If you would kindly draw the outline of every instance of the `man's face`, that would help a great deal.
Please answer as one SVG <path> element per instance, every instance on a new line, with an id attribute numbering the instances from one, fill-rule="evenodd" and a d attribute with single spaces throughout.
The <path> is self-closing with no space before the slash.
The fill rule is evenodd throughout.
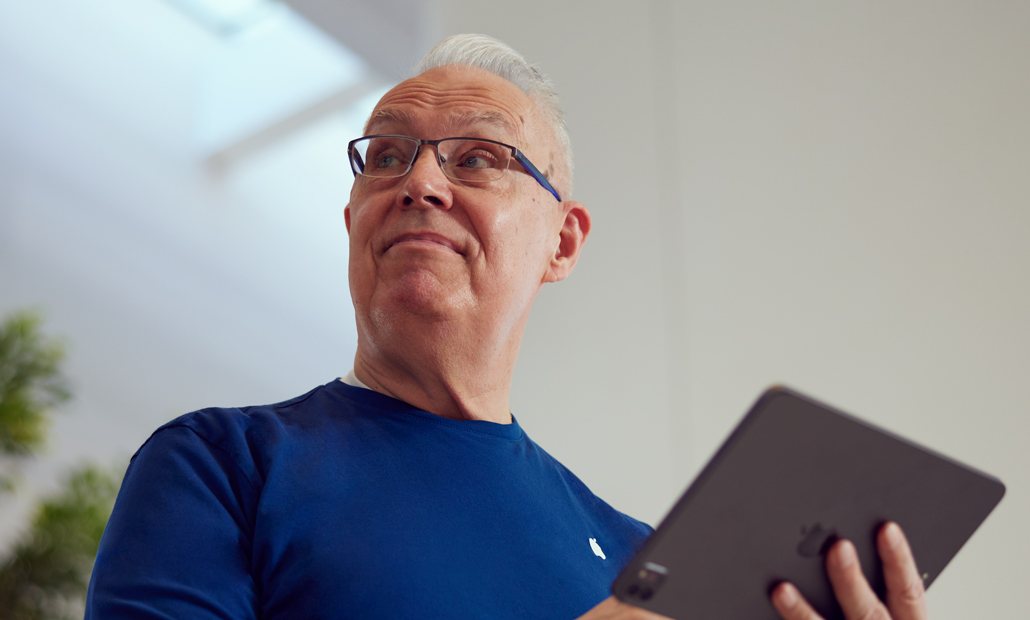
<path id="1" fill-rule="evenodd" d="M 504 330 L 522 322 L 543 282 L 559 279 L 551 264 L 559 245 L 564 208 L 514 160 L 504 177 L 486 184 L 465 183 L 447 178 L 436 161 L 435 147 L 425 145 L 407 176 L 391 179 L 356 178 L 346 212 L 350 243 L 350 286 L 361 333 L 389 329 L 412 314 L 444 321 L 470 319 Z M 397 134 L 419 138 L 478 137 L 500 141 L 520 148 L 540 170 L 552 176 L 560 155 L 555 141 L 532 101 L 513 84 L 480 69 L 449 66 L 435 69 L 400 84 L 384 96 L 373 113 L 366 134 Z"/>

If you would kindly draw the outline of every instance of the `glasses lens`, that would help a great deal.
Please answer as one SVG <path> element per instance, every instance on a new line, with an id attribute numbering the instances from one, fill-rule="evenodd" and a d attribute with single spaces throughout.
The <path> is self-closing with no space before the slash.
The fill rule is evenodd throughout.
<path id="1" fill-rule="evenodd" d="M 438 146 L 439 156 L 444 173 L 451 178 L 468 182 L 483 182 L 496 180 L 503 176 L 509 165 L 511 157 L 511 151 L 508 147 L 490 142 L 458 138 L 442 140 Z"/>
<path id="2" fill-rule="evenodd" d="M 385 136 L 360 139 L 355 142 L 351 154 L 352 164 L 359 173 L 368 176 L 385 178 L 401 176 L 406 173 L 419 146 L 418 142 L 410 138 Z"/>

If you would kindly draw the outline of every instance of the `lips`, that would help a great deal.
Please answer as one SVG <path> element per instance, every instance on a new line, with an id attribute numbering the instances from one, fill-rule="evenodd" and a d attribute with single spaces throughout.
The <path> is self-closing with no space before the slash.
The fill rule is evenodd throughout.
<path id="1" fill-rule="evenodd" d="M 441 246 L 454 252 L 460 254 L 464 254 L 457 244 L 446 237 L 436 233 L 430 232 L 409 232 L 397 236 L 392 239 L 386 244 L 384 252 L 398 245 L 404 245 Z"/>

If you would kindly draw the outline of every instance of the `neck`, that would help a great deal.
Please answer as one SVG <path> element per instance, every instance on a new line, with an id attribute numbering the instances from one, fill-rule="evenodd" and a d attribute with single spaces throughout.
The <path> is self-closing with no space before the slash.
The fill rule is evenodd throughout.
<path id="1" fill-rule="evenodd" d="M 374 390 L 439 416 L 459 420 L 482 420 L 505 424 L 512 423 L 509 407 L 510 387 L 524 320 L 508 337 L 485 338 L 447 323 L 427 325 L 404 322 L 404 329 L 381 331 L 366 329 L 359 322 L 359 339 L 354 371 L 358 379 Z"/>

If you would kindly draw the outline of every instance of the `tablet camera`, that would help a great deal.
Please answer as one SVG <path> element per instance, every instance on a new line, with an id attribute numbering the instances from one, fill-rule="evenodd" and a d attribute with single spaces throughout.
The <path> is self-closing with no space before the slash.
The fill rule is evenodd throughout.
<path id="1" fill-rule="evenodd" d="M 632 582 L 628 585 L 624 591 L 625 597 L 645 602 L 650 600 L 664 581 L 668 570 L 664 567 L 648 561 L 636 574 Z"/>

